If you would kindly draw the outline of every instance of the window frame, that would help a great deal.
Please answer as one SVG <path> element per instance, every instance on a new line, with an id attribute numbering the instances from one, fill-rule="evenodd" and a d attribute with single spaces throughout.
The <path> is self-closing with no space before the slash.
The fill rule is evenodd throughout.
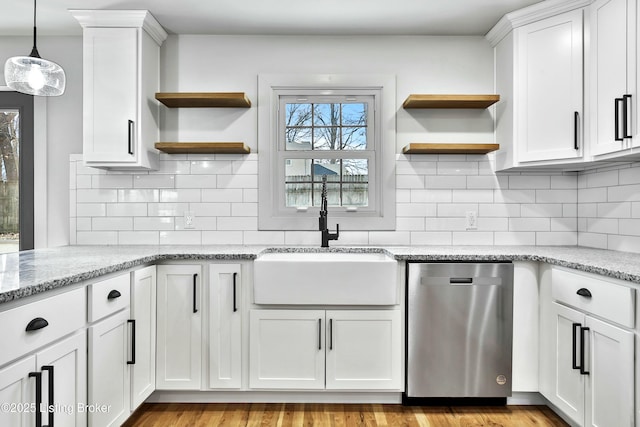
<path id="1" fill-rule="evenodd" d="M 20 121 L 19 194 L 19 251 L 34 249 L 34 227 L 34 144 L 35 139 L 34 118 L 36 108 L 33 96 L 12 91 L 0 90 L 0 109 L 14 109 L 19 111 Z"/>
<path id="2" fill-rule="evenodd" d="M 358 230 L 395 230 L 395 97 L 395 76 L 383 75 L 338 75 L 334 74 L 314 75 L 258 75 L 258 107 L 259 201 L 258 230 L 295 230 L 316 231 L 318 226 L 319 207 L 286 207 L 285 176 L 286 159 L 306 158 L 320 159 L 339 158 L 369 158 L 369 207 L 329 206 L 329 217 L 330 225 L 338 223 L 343 231 Z M 362 150 L 346 150 L 347 156 L 328 150 L 285 150 L 284 123 L 279 113 L 282 103 L 281 97 L 318 97 L 335 96 L 373 96 L 374 111 L 369 111 L 368 115 L 372 118 L 373 147 Z"/>

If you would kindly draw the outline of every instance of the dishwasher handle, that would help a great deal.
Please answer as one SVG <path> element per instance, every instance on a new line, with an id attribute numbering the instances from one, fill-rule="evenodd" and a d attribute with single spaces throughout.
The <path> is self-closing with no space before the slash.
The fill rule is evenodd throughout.
<path id="1" fill-rule="evenodd" d="M 463 284 L 472 284 L 473 282 L 473 278 L 471 277 L 452 277 L 450 278 L 449 279 L 449 283 L 454 285 Z"/>

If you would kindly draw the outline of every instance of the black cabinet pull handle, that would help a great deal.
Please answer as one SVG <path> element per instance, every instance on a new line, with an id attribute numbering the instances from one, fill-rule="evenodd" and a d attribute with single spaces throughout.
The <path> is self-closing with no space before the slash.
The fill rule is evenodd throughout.
<path id="1" fill-rule="evenodd" d="M 318 319 L 318 350 L 322 350 L 321 343 L 322 334 L 321 325 L 321 319 Z"/>
<path id="2" fill-rule="evenodd" d="M 130 155 L 134 155 L 133 148 L 134 126 L 134 121 L 130 120 L 128 120 L 128 152 Z"/>
<path id="3" fill-rule="evenodd" d="M 586 288 L 581 288 L 577 291 L 577 295 L 579 295 L 587 298 L 591 298 L 592 296 L 591 292 Z"/>
<path id="4" fill-rule="evenodd" d="M 31 372 L 27 375 L 30 377 L 34 377 L 36 382 L 36 394 L 35 398 L 36 402 L 35 415 L 35 427 L 42 427 L 42 415 L 40 410 L 42 405 L 42 372 Z"/>
<path id="5" fill-rule="evenodd" d="M 575 369 L 580 369 L 582 368 L 578 365 L 577 356 L 577 344 L 578 334 L 582 325 L 579 323 L 573 323 L 572 326 L 572 368 Z"/>
<path id="6" fill-rule="evenodd" d="M 128 360 L 127 363 L 129 365 L 134 365 L 136 362 L 136 323 L 135 319 L 130 319 L 126 321 L 132 325 L 131 332 L 132 336 L 131 345 L 131 360 Z"/>
<path id="7" fill-rule="evenodd" d="M 330 342 L 329 350 L 333 350 L 333 319 L 330 319 L 329 322 L 329 335 L 330 333 L 329 341 L 330 339 L 329 344 Z"/>
<path id="8" fill-rule="evenodd" d="M 629 105 L 629 101 L 633 96 L 629 94 L 625 94 L 623 97 L 623 118 L 622 122 L 623 132 L 622 138 L 625 139 L 632 138 L 632 135 L 627 132 L 628 131 L 629 113 L 631 109 Z"/>
<path id="9" fill-rule="evenodd" d="M 574 115 L 574 148 L 575 150 L 579 150 L 579 112 L 575 110 Z"/>
<path id="10" fill-rule="evenodd" d="M 623 140 L 622 136 L 621 138 L 619 133 L 620 127 L 620 116 L 619 118 L 620 113 L 619 108 L 620 102 L 624 102 L 624 98 L 615 98 L 614 101 L 614 128 L 615 126 L 614 137 L 615 141 L 623 141 Z"/>
<path id="11" fill-rule="evenodd" d="M 55 406 L 54 395 L 54 366 L 50 365 L 42 366 L 42 370 L 48 372 L 48 399 L 49 401 L 47 410 L 48 416 L 48 427 L 54 427 L 54 410 Z"/>
<path id="12" fill-rule="evenodd" d="M 35 331 L 43 328 L 49 325 L 48 321 L 46 319 L 39 317 L 32 319 L 28 324 L 25 330 L 28 331 Z"/>
<path id="13" fill-rule="evenodd" d="M 587 327 L 580 327 L 580 339 L 581 337 L 580 344 L 580 374 L 584 375 L 588 375 L 591 373 L 585 369 L 585 339 L 584 332 L 588 332 L 590 329 Z"/>
<path id="14" fill-rule="evenodd" d="M 112 300 L 121 297 L 121 293 L 117 290 L 111 290 L 107 296 L 108 300 Z"/>
<path id="15" fill-rule="evenodd" d="M 233 275 L 233 312 L 237 312 L 237 293 L 236 289 L 237 285 L 237 272 L 234 272 Z"/>
<path id="16" fill-rule="evenodd" d="M 196 273 L 197 274 L 193 274 L 193 313 L 197 313 L 198 312 L 197 305 L 197 295 L 196 297 L 197 289 L 197 278 L 198 274 Z"/>

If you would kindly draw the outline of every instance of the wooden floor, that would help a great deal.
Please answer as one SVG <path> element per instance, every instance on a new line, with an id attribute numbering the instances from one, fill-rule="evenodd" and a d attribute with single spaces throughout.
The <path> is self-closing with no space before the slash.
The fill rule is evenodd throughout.
<path id="1" fill-rule="evenodd" d="M 462 407 L 433 407 L 371 404 L 220 404 L 144 404 L 123 426 L 128 427 L 174 427 L 239 426 L 341 426 L 349 427 L 364 426 L 472 427 L 489 427 L 568 426 L 549 409 L 543 406 Z"/>

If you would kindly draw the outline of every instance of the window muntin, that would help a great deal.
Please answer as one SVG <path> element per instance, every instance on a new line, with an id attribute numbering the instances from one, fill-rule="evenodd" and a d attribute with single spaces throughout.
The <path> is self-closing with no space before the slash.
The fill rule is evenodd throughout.
<path id="1" fill-rule="evenodd" d="M 328 96 L 280 96 L 280 106 L 281 140 L 279 153 L 284 165 L 284 206 L 288 208 L 319 207 L 320 184 L 323 174 L 327 176 L 327 187 L 328 203 L 329 207 L 370 208 L 370 202 L 376 198 L 370 195 L 371 190 L 370 179 L 371 166 L 375 163 L 375 134 L 374 130 L 375 116 L 368 114 L 374 111 L 374 95 L 354 96 L 336 95 Z"/>

